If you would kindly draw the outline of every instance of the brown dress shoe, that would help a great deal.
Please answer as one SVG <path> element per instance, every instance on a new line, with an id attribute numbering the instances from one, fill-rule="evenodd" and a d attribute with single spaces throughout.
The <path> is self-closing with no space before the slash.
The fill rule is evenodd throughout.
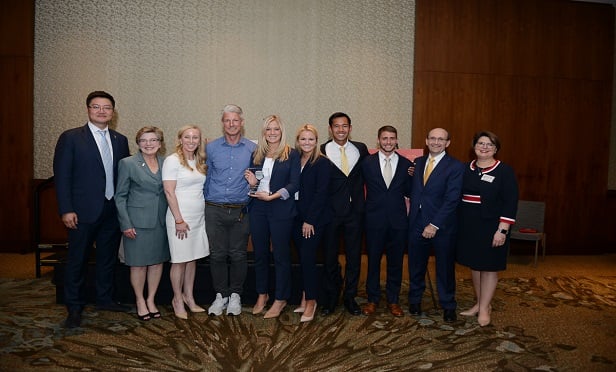
<path id="1" fill-rule="evenodd" d="M 363 306 L 362 309 L 362 314 L 368 316 L 373 314 L 376 312 L 377 304 L 375 303 L 369 302 Z"/>
<path id="2" fill-rule="evenodd" d="M 400 305 L 398 304 L 388 304 L 388 308 L 391 314 L 396 317 L 400 317 L 404 316 L 404 312 Z"/>

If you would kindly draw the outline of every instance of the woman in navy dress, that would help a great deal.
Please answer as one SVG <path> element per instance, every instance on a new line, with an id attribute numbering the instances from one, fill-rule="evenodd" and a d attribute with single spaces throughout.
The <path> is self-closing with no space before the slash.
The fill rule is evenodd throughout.
<path id="1" fill-rule="evenodd" d="M 518 199 L 518 186 L 513 169 L 494 157 L 500 149 L 500 141 L 494 133 L 487 131 L 480 131 L 473 137 L 473 146 L 476 158 L 467 165 L 463 179 L 462 198 L 459 208 L 459 229 L 457 253 L 457 261 L 472 270 L 472 279 L 476 296 L 476 304 L 470 309 L 460 313 L 465 316 L 478 316 L 478 321 L 481 326 L 490 324 L 491 308 L 491 301 L 494 295 L 498 280 L 498 271 L 505 271 L 508 256 L 510 227 L 515 221 Z"/>

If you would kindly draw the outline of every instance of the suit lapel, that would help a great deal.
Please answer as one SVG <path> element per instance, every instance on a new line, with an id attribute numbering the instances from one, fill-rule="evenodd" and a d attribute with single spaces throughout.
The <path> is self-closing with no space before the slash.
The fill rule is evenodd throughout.
<path id="1" fill-rule="evenodd" d="M 430 178 L 432 178 L 433 175 L 435 179 L 441 175 L 447 167 L 446 162 L 447 164 L 448 158 L 446 153 L 445 155 L 439 162 L 433 170 L 433 171 Z M 430 179 L 427 181 L 430 182 Z"/>
<path id="2" fill-rule="evenodd" d="M 108 128 L 108 131 L 110 136 L 112 149 L 114 169 L 118 168 L 117 167 L 117 163 L 119 162 L 119 156 L 118 152 L 119 146 L 117 136 L 115 132 Z"/>
<path id="3" fill-rule="evenodd" d="M 423 190 L 424 187 L 423 178 L 427 156 L 426 157 L 425 155 L 415 159 L 415 168 L 413 178 L 417 177 L 418 181 L 413 181 L 419 183 L 421 189 Z"/>
<path id="4" fill-rule="evenodd" d="M 398 160 L 396 168 L 393 173 L 392 178 L 391 184 L 393 185 L 395 181 L 399 178 L 399 175 L 402 175 L 408 172 L 408 169 L 401 169 L 403 161 L 402 159 L 403 157 L 399 154 L 396 151 L 397 157 L 398 155 Z"/>
<path id="5" fill-rule="evenodd" d="M 89 127 L 87 122 L 83 128 L 83 135 L 85 144 L 88 149 L 92 149 L 92 155 L 94 155 L 98 161 L 98 163 L 104 171 L 104 166 L 101 153 L 98 147 L 97 141 Z"/>

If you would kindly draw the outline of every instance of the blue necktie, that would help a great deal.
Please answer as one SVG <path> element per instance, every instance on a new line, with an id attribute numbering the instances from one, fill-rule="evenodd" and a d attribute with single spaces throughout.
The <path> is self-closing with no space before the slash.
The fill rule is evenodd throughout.
<path id="1" fill-rule="evenodd" d="M 106 139 L 105 132 L 107 131 L 99 130 L 98 132 L 101 137 L 101 150 L 103 163 L 105 171 L 106 180 L 105 195 L 106 199 L 109 200 L 113 197 L 114 193 L 113 178 L 113 162 L 110 147 Z"/>

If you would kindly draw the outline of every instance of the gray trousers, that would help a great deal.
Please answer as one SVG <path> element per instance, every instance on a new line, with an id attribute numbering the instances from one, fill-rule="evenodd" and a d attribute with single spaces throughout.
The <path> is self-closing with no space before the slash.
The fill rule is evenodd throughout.
<path id="1" fill-rule="evenodd" d="M 228 297 L 233 293 L 241 294 L 242 292 L 247 272 L 247 247 L 249 235 L 249 221 L 248 216 L 244 214 L 244 208 L 227 208 L 205 204 L 206 231 L 208 236 L 210 248 L 210 257 L 209 255 L 213 288 L 224 297 Z"/>

